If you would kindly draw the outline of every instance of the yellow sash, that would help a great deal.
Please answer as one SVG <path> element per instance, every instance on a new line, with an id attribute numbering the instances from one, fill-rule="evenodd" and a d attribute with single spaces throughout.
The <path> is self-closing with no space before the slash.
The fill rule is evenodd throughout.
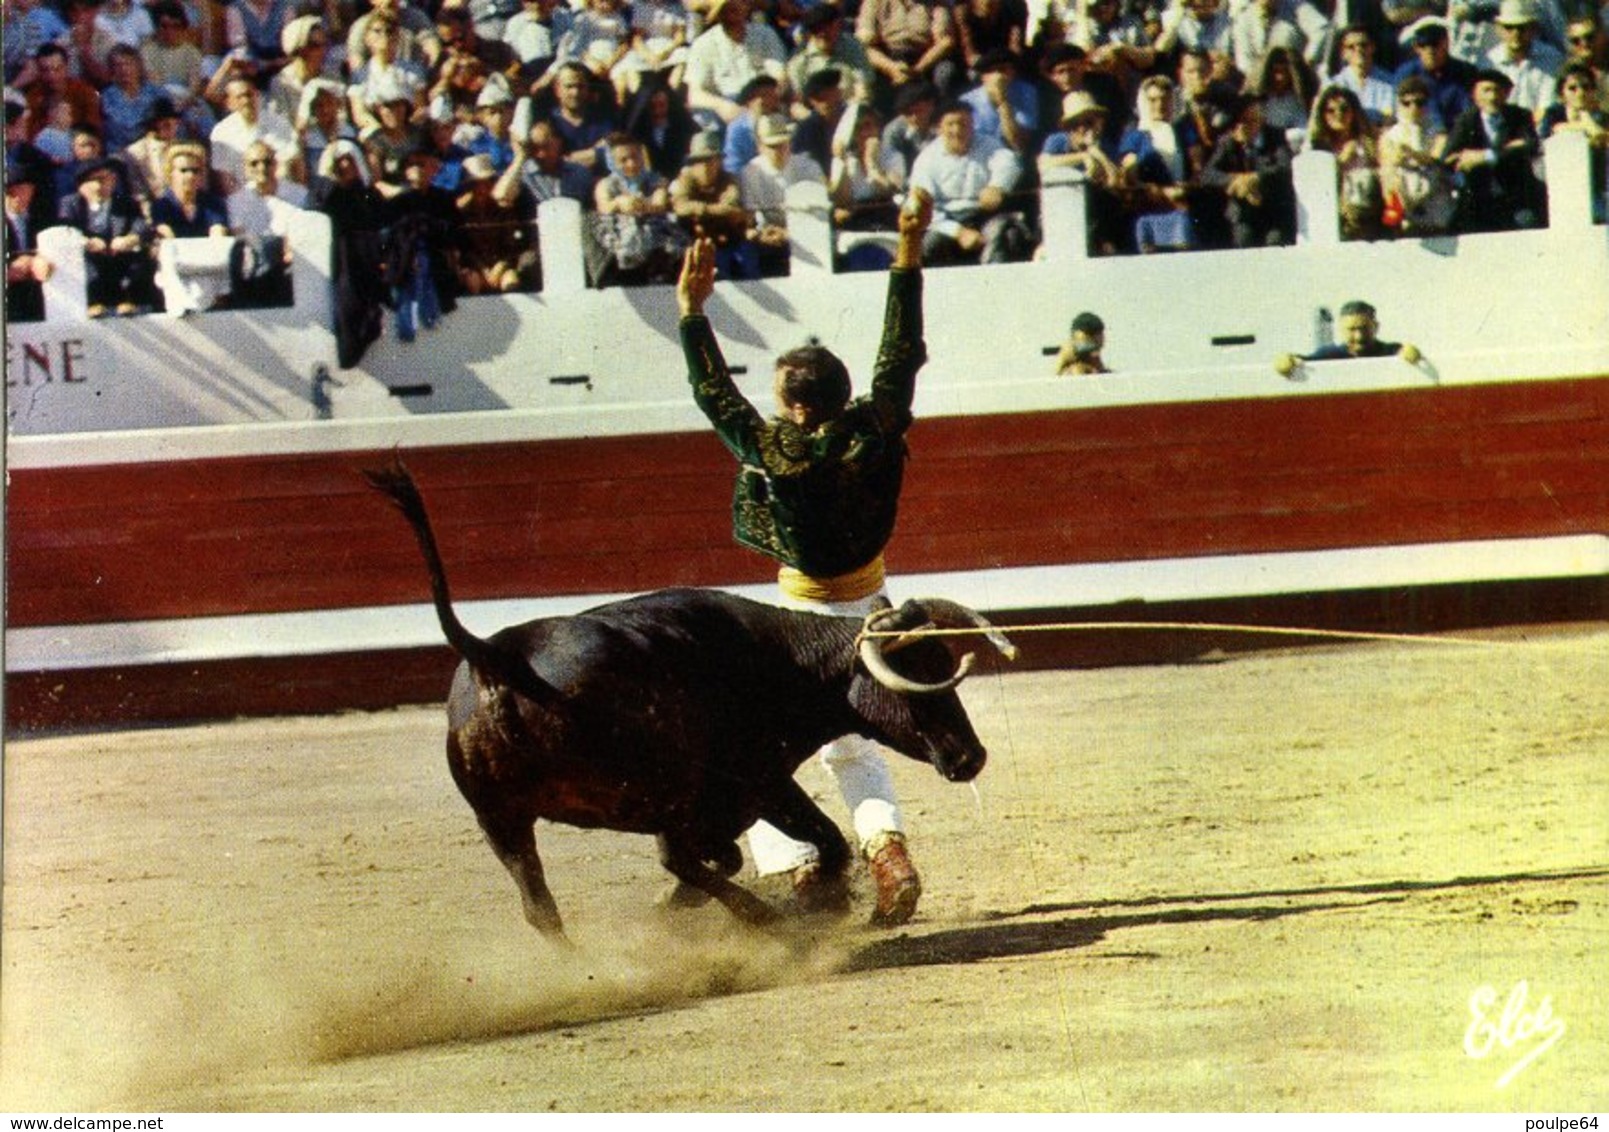
<path id="1" fill-rule="evenodd" d="M 885 579 L 883 557 L 879 555 L 866 565 L 849 573 L 832 577 L 820 578 L 809 576 L 791 567 L 784 566 L 779 570 L 778 583 L 783 594 L 794 600 L 824 603 L 855 601 L 875 593 L 883 587 Z"/>

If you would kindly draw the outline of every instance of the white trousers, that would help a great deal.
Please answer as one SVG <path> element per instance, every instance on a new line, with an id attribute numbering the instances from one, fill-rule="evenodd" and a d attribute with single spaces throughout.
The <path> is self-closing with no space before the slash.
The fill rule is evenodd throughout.
<path id="1" fill-rule="evenodd" d="M 852 734 L 831 742 L 818 752 L 824 767 L 839 790 L 851 814 L 857 849 L 875 836 L 888 832 L 904 832 L 892 778 L 879 745 L 861 736 Z M 815 846 L 794 840 L 762 820 L 748 830 L 749 849 L 759 876 L 784 872 L 816 860 L 818 854 Z M 855 601 L 831 603 L 802 601 L 783 595 L 778 602 L 786 608 L 861 618 L 888 600 L 882 590 Z"/>

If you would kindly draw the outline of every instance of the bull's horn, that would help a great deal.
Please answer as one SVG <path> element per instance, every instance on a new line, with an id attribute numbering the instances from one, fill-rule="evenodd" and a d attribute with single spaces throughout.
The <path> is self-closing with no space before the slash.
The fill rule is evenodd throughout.
<path id="1" fill-rule="evenodd" d="M 940 598 L 924 598 L 917 601 L 940 628 L 978 628 L 1006 660 L 1015 660 L 1019 651 L 1005 635 L 979 613 L 956 602 Z"/>
<path id="2" fill-rule="evenodd" d="M 859 642 L 858 653 L 869 674 L 881 684 L 893 691 L 913 695 L 931 695 L 953 690 L 969 673 L 975 658 L 972 653 L 965 654 L 952 677 L 938 683 L 928 684 L 913 681 L 894 671 L 884 656 L 882 639 L 863 636 Z M 894 610 L 880 610 L 868 615 L 864 624 L 864 632 L 880 632 Z"/>

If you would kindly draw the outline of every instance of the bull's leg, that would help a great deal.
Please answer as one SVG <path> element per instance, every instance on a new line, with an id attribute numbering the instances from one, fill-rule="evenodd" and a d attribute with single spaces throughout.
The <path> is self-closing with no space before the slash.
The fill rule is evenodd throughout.
<path id="1" fill-rule="evenodd" d="M 544 935 L 556 941 L 569 944 L 557 906 L 546 884 L 543 867 L 535 845 L 533 821 L 519 814 L 494 817 L 481 816 L 481 824 L 491 848 L 512 876 L 521 895 L 525 918 Z"/>
<path id="2" fill-rule="evenodd" d="M 684 905 L 688 902 L 686 888 L 708 894 L 723 905 L 739 920 L 752 925 L 764 925 L 777 919 L 777 912 L 762 900 L 704 864 L 701 850 L 695 845 L 689 845 L 661 833 L 657 839 L 661 864 L 679 883 L 672 893 L 671 900 Z"/>
<path id="3" fill-rule="evenodd" d="M 846 873 L 851 856 L 848 844 L 834 822 L 826 816 L 797 783 L 789 778 L 773 792 L 760 816 L 791 838 L 814 845 L 819 853 L 817 862 L 794 872 L 794 902 L 800 911 L 842 913 L 850 909 L 850 892 Z"/>

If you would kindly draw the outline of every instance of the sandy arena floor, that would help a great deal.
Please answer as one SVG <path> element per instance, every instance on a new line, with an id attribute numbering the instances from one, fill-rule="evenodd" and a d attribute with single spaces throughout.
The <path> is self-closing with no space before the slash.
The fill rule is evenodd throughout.
<path id="1" fill-rule="evenodd" d="M 910 926 L 878 933 L 854 918 L 766 935 L 738 928 L 712 907 L 669 919 L 650 906 L 664 884 L 647 838 L 553 827 L 538 831 L 551 883 L 581 950 L 558 954 L 522 922 L 513 890 L 446 775 L 437 709 L 15 740 L 4 770 L 4 898 L 0 980 L 0 1110 L 1106 1110 L 1429 1109 L 1569 1113 L 1609 1106 L 1609 627 L 1511 633 L 1491 647 L 1349 645 L 1247 655 L 1181 666 L 974 676 L 963 692 L 993 757 L 977 798 L 912 762 L 896 766 L 929 893 Z"/>

